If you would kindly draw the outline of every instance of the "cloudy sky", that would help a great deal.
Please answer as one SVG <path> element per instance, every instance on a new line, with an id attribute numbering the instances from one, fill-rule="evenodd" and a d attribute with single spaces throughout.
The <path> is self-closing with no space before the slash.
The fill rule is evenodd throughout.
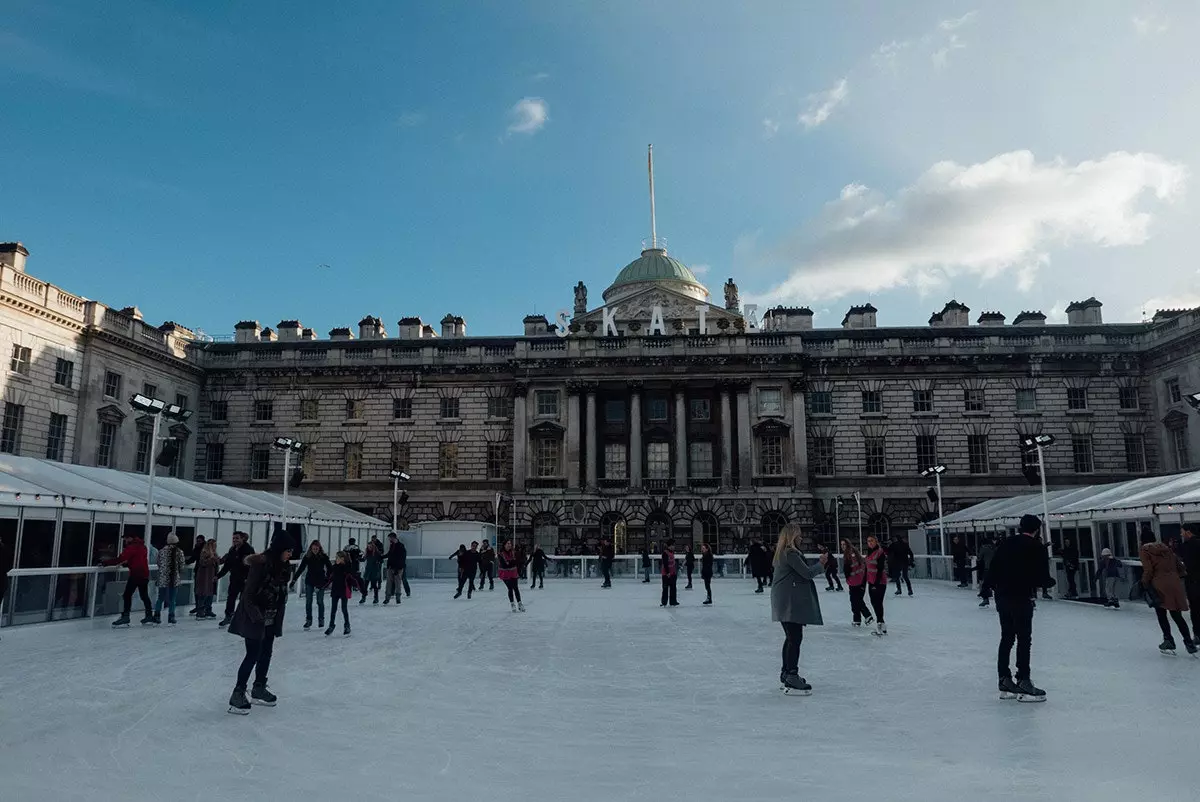
<path id="1" fill-rule="evenodd" d="M 748 301 L 812 306 L 821 325 L 837 326 L 846 307 L 869 300 L 880 308 L 880 325 L 921 325 L 952 296 L 978 312 L 1040 309 L 1058 321 L 1070 300 L 1100 297 L 1107 320 L 1135 321 L 1158 308 L 1200 305 L 1200 229 L 1197 225 L 1200 99 L 1193 49 L 1200 30 L 1200 3 L 1181 0 L 1058 2 L 662 2 L 390 3 L 322 4 L 0 0 L 0 240 L 21 240 L 31 249 L 30 272 L 80 294 L 222 335 L 239 319 L 299 318 L 323 333 L 373 313 L 394 328 L 399 316 L 463 314 L 473 334 L 516 334 L 524 314 L 570 307 L 575 281 L 587 282 L 593 302 L 649 235 L 644 147 L 655 144 L 658 229 L 672 254 L 695 267 L 720 303 L 720 285 L 732 275 Z"/>

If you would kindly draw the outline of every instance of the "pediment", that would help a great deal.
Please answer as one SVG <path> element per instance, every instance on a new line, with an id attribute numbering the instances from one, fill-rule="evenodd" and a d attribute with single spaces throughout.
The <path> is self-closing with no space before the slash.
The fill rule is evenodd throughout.
<path id="1" fill-rule="evenodd" d="M 662 308 L 663 319 L 668 323 L 672 320 L 681 318 L 686 321 L 695 321 L 697 316 L 695 307 L 699 305 L 707 307 L 706 317 L 709 326 L 713 328 L 716 320 L 723 318 L 733 321 L 741 317 L 738 313 L 727 310 L 722 307 L 700 301 L 665 288 L 652 286 L 631 295 L 605 307 L 601 307 L 575 317 L 574 322 L 584 323 L 589 321 L 602 322 L 604 308 L 616 309 L 615 319 L 619 322 L 638 321 L 647 324 L 651 319 L 653 307 L 658 306 Z"/>
<path id="2" fill-rule="evenodd" d="M 773 418 L 760 421 L 752 426 L 752 430 L 757 434 L 776 434 L 789 432 L 791 428 L 789 424 L 782 420 Z"/>
<path id="3" fill-rule="evenodd" d="M 106 423 L 112 423 L 118 425 L 122 424 L 127 415 L 122 409 L 115 405 L 109 404 L 98 409 L 96 414 L 100 421 Z"/>
<path id="4" fill-rule="evenodd" d="M 1187 415 L 1178 410 L 1172 410 L 1166 414 L 1162 420 L 1164 427 L 1168 429 L 1179 429 L 1186 428 L 1188 423 Z"/>
<path id="5" fill-rule="evenodd" d="M 543 421 L 529 428 L 530 434 L 545 437 L 562 437 L 565 433 L 565 427 L 558 423 L 553 421 Z"/>

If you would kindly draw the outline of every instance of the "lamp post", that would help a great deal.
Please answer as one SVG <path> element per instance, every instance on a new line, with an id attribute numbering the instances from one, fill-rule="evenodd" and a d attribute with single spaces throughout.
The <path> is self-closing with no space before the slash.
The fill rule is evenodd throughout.
<path id="1" fill-rule="evenodd" d="M 161 422 L 163 415 L 181 422 L 188 419 L 193 413 L 176 404 L 168 404 L 163 400 L 140 394 L 135 394 L 129 399 L 130 406 L 135 410 L 151 416 L 153 421 L 151 442 L 148 457 L 148 484 L 146 517 L 144 527 L 144 542 L 148 547 L 151 542 L 154 489 L 155 485 L 155 466 L 160 463 L 168 465 L 177 457 L 179 447 L 173 438 L 164 438 L 171 443 L 165 446 L 160 454 L 155 457 L 154 452 L 158 445 Z"/>
<path id="2" fill-rule="evenodd" d="M 836 495 L 834 501 L 835 533 L 835 539 L 840 549 L 840 512 L 843 505 L 843 500 L 841 495 Z"/>
<path id="3" fill-rule="evenodd" d="M 390 475 L 393 479 L 392 529 L 393 533 L 397 532 L 398 514 L 398 507 L 401 500 L 401 492 L 399 488 L 400 483 L 409 481 L 410 477 L 406 472 L 399 470 L 391 470 Z M 403 492 L 403 500 L 407 501 L 407 491 Z"/>
<path id="4" fill-rule="evenodd" d="M 861 496 L 859 491 L 855 491 L 853 495 L 856 503 L 857 513 L 858 534 L 860 545 L 860 552 L 862 552 L 864 548 L 862 525 L 861 502 Z"/>
<path id="5" fill-rule="evenodd" d="M 1054 443 L 1056 439 L 1051 435 L 1041 434 L 1022 439 L 1022 446 L 1027 453 L 1036 450 L 1041 490 L 1043 514 L 1043 525 L 1046 531 L 1047 551 L 1053 551 L 1050 547 L 1052 540 L 1050 533 L 1050 522 L 1048 514 L 1048 504 L 1046 478 L 1044 464 L 1044 449 Z"/>
<path id="6" fill-rule="evenodd" d="M 297 439 L 286 437 L 277 437 L 272 445 L 275 450 L 283 452 L 285 461 L 283 476 L 283 486 L 281 520 L 281 532 L 286 533 L 287 509 L 289 485 L 293 484 L 294 479 L 297 486 L 303 480 L 304 476 L 302 468 L 298 468 L 296 477 L 292 476 L 291 457 L 293 453 L 302 454 L 305 448 L 304 444 Z"/>
<path id="7" fill-rule="evenodd" d="M 944 530 L 942 492 L 940 481 L 941 475 L 946 471 L 946 467 L 942 463 L 929 467 L 921 471 L 921 476 L 927 478 L 931 476 L 935 478 L 938 513 L 939 531 L 940 553 L 944 556 L 946 552 L 946 542 Z"/>

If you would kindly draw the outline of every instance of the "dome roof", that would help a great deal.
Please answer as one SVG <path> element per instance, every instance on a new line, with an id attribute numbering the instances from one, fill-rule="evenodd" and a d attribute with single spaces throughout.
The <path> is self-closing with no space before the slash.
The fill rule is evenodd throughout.
<path id="1" fill-rule="evenodd" d="M 681 262 L 667 255 L 666 250 L 659 248 L 652 248 L 643 251 L 640 257 L 627 265 L 618 275 L 610 288 L 632 283 L 660 281 L 679 281 L 697 285 L 701 284 L 692 271 Z"/>

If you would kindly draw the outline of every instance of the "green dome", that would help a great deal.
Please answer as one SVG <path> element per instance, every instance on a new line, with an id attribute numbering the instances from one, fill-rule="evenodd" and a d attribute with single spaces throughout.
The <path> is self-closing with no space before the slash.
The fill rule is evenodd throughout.
<path id="1" fill-rule="evenodd" d="M 699 285 L 700 283 L 692 271 L 681 262 L 667 255 L 665 249 L 656 248 L 643 251 L 640 257 L 627 265 L 619 274 L 611 286 L 616 287 L 624 284 L 670 280 Z"/>

